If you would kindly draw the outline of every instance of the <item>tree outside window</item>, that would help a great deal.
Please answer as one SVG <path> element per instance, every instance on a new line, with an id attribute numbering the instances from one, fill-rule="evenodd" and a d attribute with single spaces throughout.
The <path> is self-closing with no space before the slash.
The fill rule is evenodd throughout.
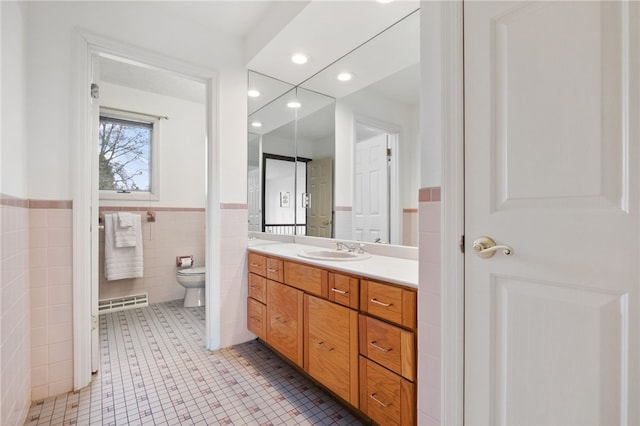
<path id="1" fill-rule="evenodd" d="M 144 191 L 152 192 L 151 173 L 151 153 L 153 130 L 153 122 L 138 121 L 101 115 L 99 126 L 99 190 L 111 190 L 121 192 Z"/>

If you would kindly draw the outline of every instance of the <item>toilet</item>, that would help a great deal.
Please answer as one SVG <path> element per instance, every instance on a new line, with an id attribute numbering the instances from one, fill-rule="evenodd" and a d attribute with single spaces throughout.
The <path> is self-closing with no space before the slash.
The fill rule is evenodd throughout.
<path id="1" fill-rule="evenodd" d="M 179 269 L 177 272 L 177 281 L 185 288 L 184 307 L 196 307 L 205 305 L 205 267 L 189 267 L 191 268 Z"/>

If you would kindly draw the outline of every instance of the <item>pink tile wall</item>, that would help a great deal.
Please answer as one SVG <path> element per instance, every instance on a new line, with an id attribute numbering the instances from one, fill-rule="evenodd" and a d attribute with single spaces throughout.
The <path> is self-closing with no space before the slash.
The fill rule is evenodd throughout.
<path id="1" fill-rule="evenodd" d="M 0 238 L 1 242 L 0 255 L 1 260 L 0 317 L 0 385 L 0 425 L 11 425 L 22 424 L 27 414 L 31 400 L 30 395 L 30 324 L 29 291 L 29 232 L 28 225 L 29 213 L 26 200 L 6 200 L 3 196 L 0 208 Z"/>
<path id="2" fill-rule="evenodd" d="M 440 264 L 441 254 L 441 213 L 440 188 L 424 188 L 420 190 L 419 217 L 419 240 L 420 254 L 419 267 L 418 328 L 420 332 L 418 346 L 419 361 L 418 366 L 418 425 L 439 425 L 441 418 L 441 354 L 440 284 L 441 268 Z"/>
<path id="3" fill-rule="evenodd" d="M 147 210 L 133 211 L 122 208 L 106 207 L 99 210 L 106 211 L 126 210 L 141 215 L 143 238 L 144 266 L 144 274 L 142 278 L 107 281 L 104 277 L 104 232 L 100 232 L 99 249 L 99 299 L 128 296 L 133 294 L 148 293 L 150 303 L 157 303 L 184 298 L 184 288 L 176 280 L 176 256 L 193 255 L 195 266 L 205 266 L 205 209 L 187 209 L 173 208 L 165 210 L 154 210 L 155 216 L 155 222 L 147 222 Z"/>
<path id="4" fill-rule="evenodd" d="M 253 339 L 255 336 L 247 330 L 247 309 L 246 298 L 248 293 L 247 278 L 247 243 L 248 233 L 247 229 L 248 213 L 246 205 L 238 204 L 222 204 L 221 209 L 221 253 L 220 290 L 221 347 L 226 347 Z"/>
<path id="5" fill-rule="evenodd" d="M 419 217 L 418 213 L 418 209 L 403 209 L 403 215 L 402 226 L 403 228 L 402 245 L 411 246 L 415 247 L 418 246 L 418 221 Z"/>
<path id="6" fill-rule="evenodd" d="M 68 208 L 30 208 L 29 213 L 29 258 L 31 294 L 30 298 L 31 316 L 31 400 L 37 400 L 69 391 L 73 388 L 73 353 L 72 282 L 72 209 Z M 30 203 L 31 207 L 44 204 Z"/>

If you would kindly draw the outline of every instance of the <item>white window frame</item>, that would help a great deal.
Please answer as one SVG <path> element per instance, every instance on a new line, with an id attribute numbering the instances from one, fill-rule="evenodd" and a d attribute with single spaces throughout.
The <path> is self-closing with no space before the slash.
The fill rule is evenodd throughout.
<path id="1" fill-rule="evenodd" d="M 158 201 L 160 197 L 159 184 L 159 149 L 160 117 L 141 113 L 130 112 L 112 108 L 104 107 L 100 107 L 100 116 L 125 120 L 142 122 L 151 124 L 152 128 L 150 144 L 150 171 L 149 176 L 151 191 L 133 191 L 124 193 L 111 190 L 99 190 L 99 199 L 104 200 L 133 201 L 147 201 L 149 200 Z"/>

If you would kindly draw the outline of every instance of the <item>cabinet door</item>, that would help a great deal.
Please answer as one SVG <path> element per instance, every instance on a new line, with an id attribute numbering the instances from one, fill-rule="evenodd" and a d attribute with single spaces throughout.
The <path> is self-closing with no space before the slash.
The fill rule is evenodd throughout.
<path id="1" fill-rule="evenodd" d="M 249 272 L 262 276 L 266 276 L 266 258 L 265 256 L 250 252 L 248 256 L 248 266 Z"/>
<path id="2" fill-rule="evenodd" d="M 370 314 L 401 325 L 410 328 L 415 329 L 417 325 L 417 315 L 416 292 L 390 285 L 367 280 L 361 280 L 361 309 Z"/>
<path id="3" fill-rule="evenodd" d="M 252 298 L 248 298 L 248 322 L 247 320 L 248 329 L 255 334 L 259 338 L 264 340 L 266 337 L 266 328 L 265 315 L 266 309 L 265 305 L 259 302 Z"/>
<path id="4" fill-rule="evenodd" d="M 415 385 L 372 361 L 361 356 L 360 361 L 360 409 L 378 424 L 400 426 L 416 424 Z"/>
<path id="5" fill-rule="evenodd" d="M 272 347 L 295 363 L 301 367 L 303 366 L 303 320 L 303 292 L 294 288 L 267 279 L 267 341 Z"/>
<path id="6" fill-rule="evenodd" d="M 329 272 L 329 286 L 328 299 L 356 310 L 359 309 L 359 279 L 353 277 L 337 273 Z"/>
<path id="7" fill-rule="evenodd" d="M 364 315 L 359 315 L 360 327 L 359 331 L 360 343 L 360 353 L 363 355 L 411 381 L 415 381 L 415 338 L 413 332 Z"/>
<path id="8" fill-rule="evenodd" d="M 309 295 L 304 295 L 305 326 L 305 370 L 314 378 L 345 400 L 358 408 L 358 363 L 357 312 L 343 306 Z"/>
<path id="9" fill-rule="evenodd" d="M 262 303 L 266 303 L 266 278 L 250 273 L 248 279 L 248 293 L 249 297 L 253 298 Z"/>

